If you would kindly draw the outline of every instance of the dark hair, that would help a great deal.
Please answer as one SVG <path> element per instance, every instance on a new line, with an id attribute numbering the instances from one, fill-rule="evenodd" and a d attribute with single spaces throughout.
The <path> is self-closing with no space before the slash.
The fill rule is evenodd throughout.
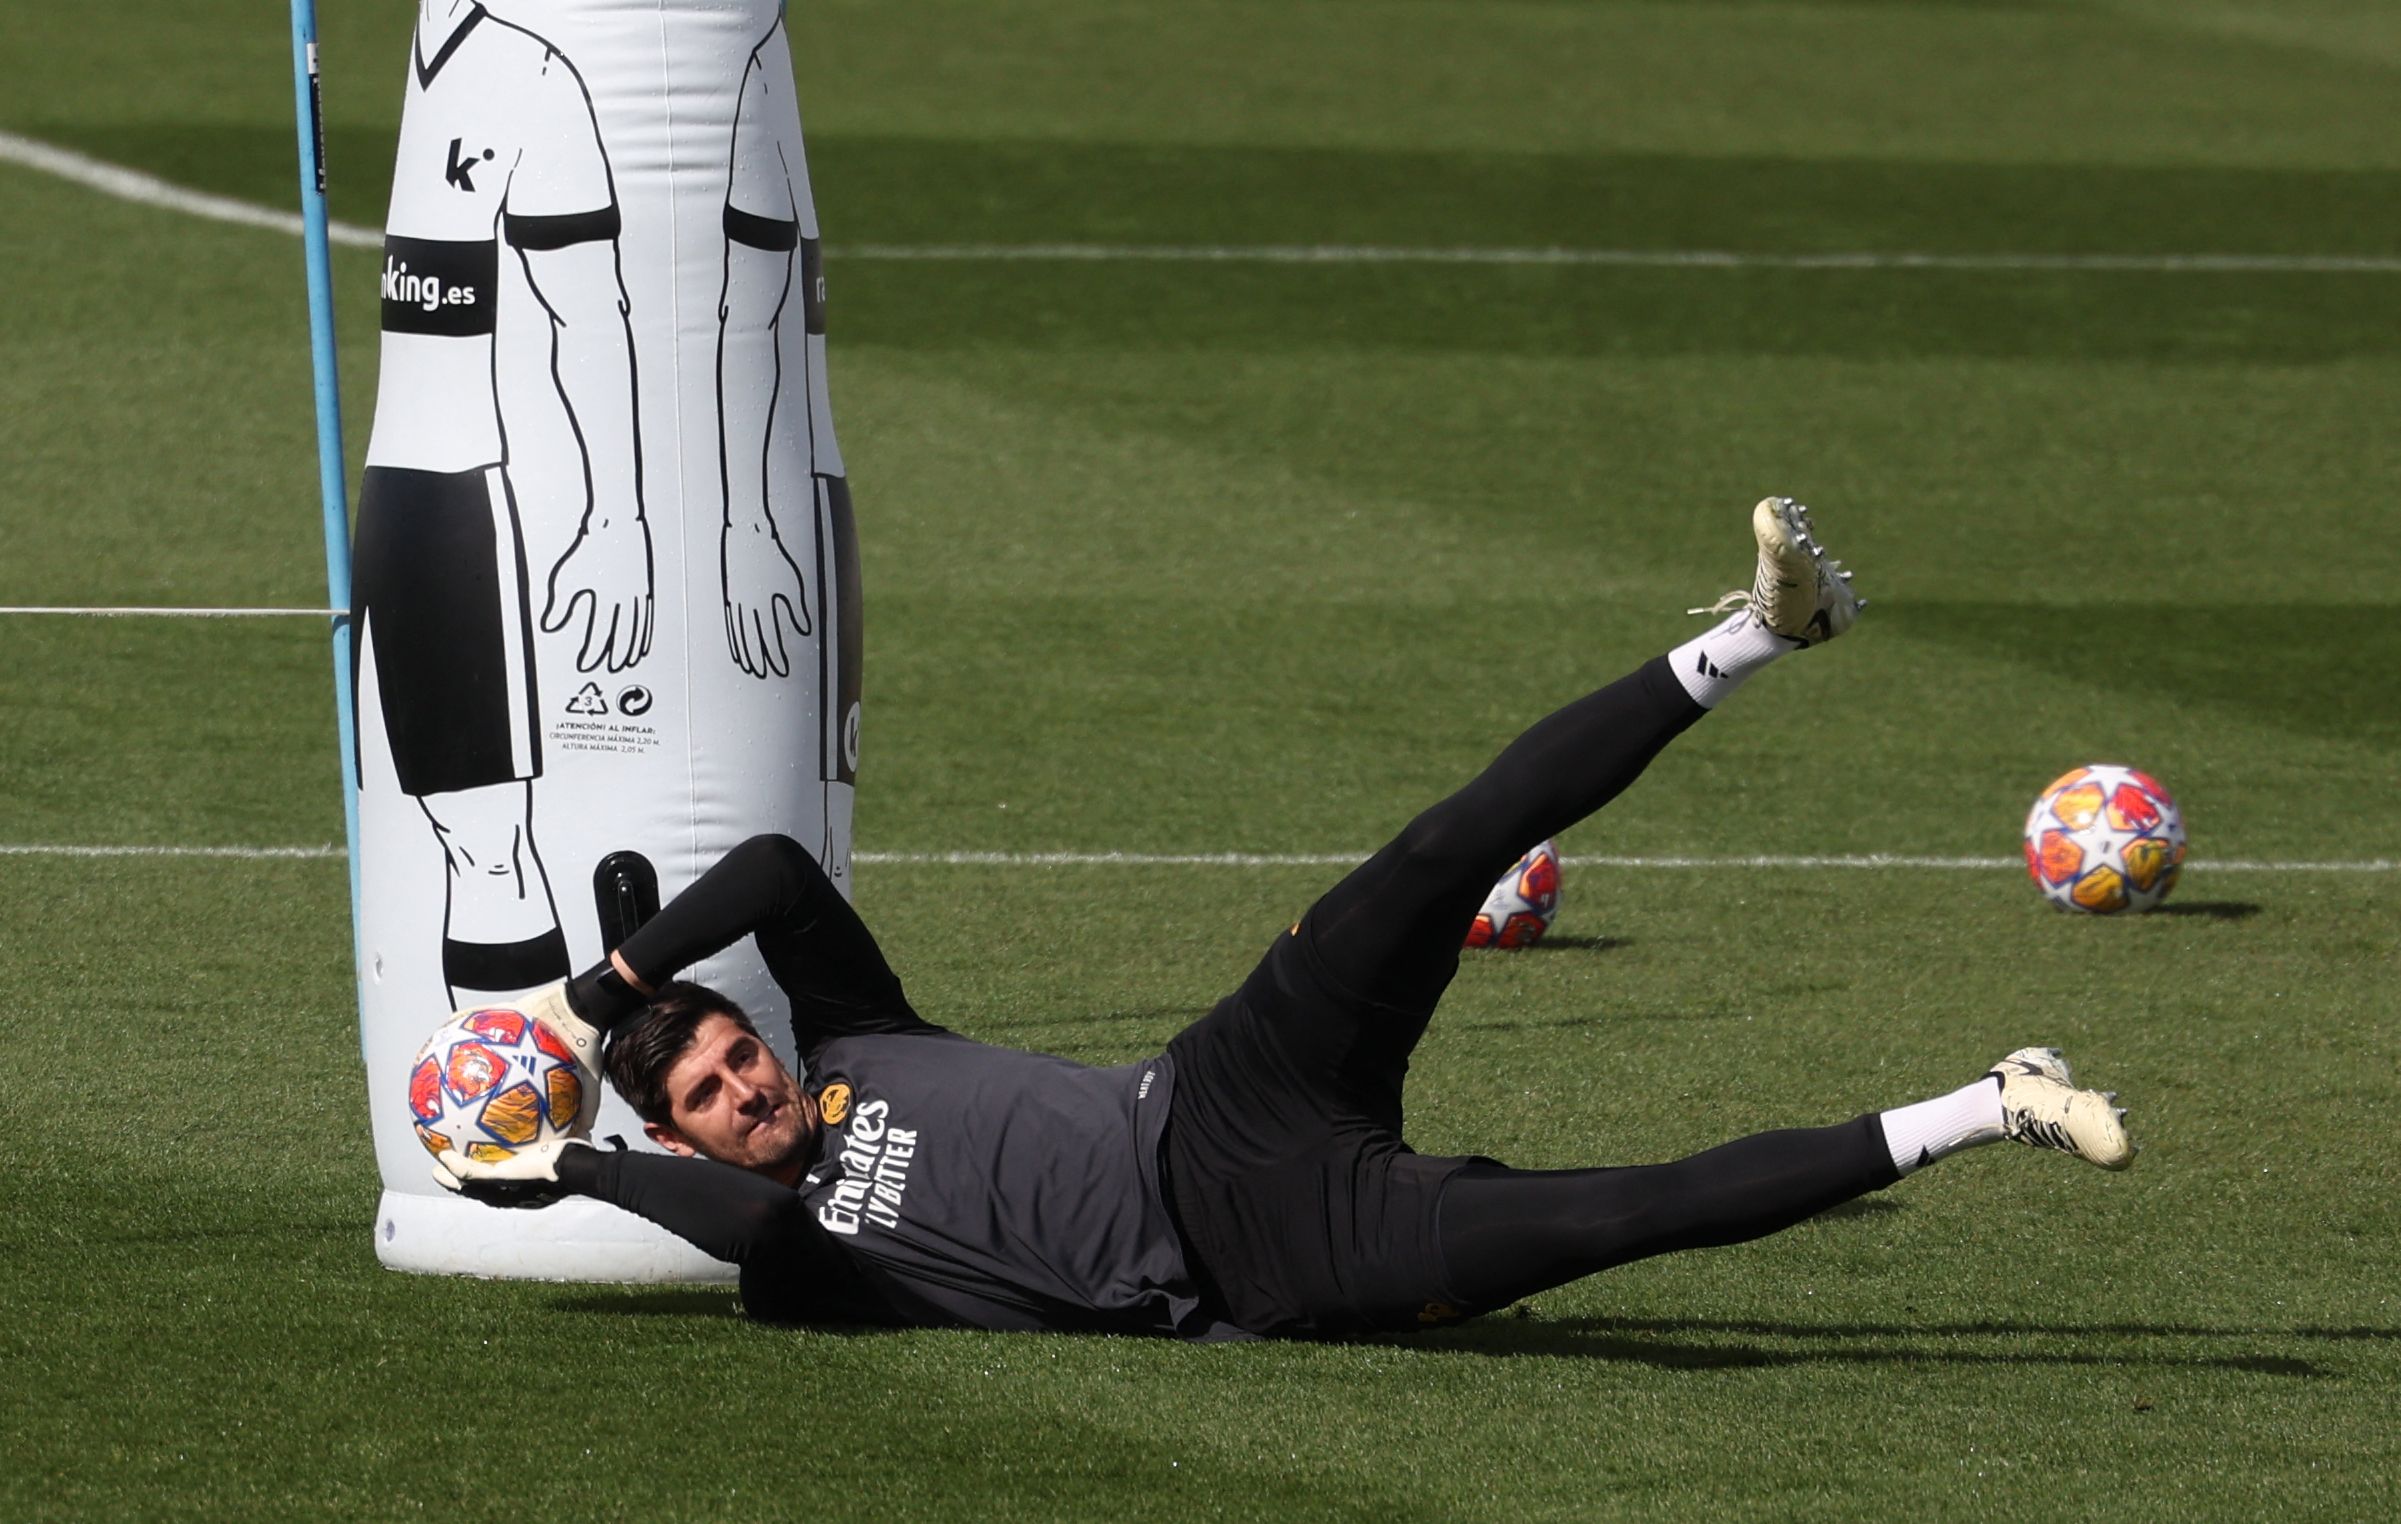
<path id="1" fill-rule="evenodd" d="M 736 1002 L 713 990 L 693 982 L 671 981 L 659 988 L 643 1011 L 610 1031 L 603 1063 L 609 1081 L 619 1094 L 647 1122 L 671 1126 L 671 1109 L 665 1085 L 668 1073 L 691 1046 L 697 1029 L 710 1016 L 723 1015 L 754 1037 L 760 1036 L 755 1024 Z"/>

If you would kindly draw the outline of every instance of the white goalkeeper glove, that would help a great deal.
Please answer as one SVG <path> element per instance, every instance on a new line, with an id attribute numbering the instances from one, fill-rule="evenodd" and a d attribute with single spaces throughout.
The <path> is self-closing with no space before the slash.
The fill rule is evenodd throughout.
<path id="1" fill-rule="evenodd" d="M 575 1139 L 589 1138 L 601 1100 L 603 1033 L 574 1012 L 565 995 L 566 981 L 560 980 L 519 998 L 515 1004 L 534 1020 L 545 1027 L 574 1052 L 581 1100 L 572 1126 L 565 1129 Z"/>
<path id="2" fill-rule="evenodd" d="M 566 1149 L 589 1146 L 574 1139 L 561 1138 L 527 1146 L 498 1159 L 487 1161 L 470 1158 L 455 1148 L 446 1148 L 437 1155 L 432 1170 L 434 1180 L 448 1190 L 488 1205 L 515 1208 L 542 1208 L 572 1193 L 559 1183 L 557 1164 Z"/>

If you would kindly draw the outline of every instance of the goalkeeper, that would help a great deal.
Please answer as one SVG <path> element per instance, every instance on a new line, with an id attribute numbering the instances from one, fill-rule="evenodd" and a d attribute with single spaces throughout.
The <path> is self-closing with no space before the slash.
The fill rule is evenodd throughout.
<path id="1" fill-rule="evenodd" d="M 1234 993 L 1147 1061 L 1107 1069 L 976 1043 L 916 1013 L 867 929 L 805 851 L 783 836 L 739 845 L 591 971 L 535 996 L 532 1007 L 605 1073 L 671 1157 L 552 1142 L 491 1165 L 444 1153 L 437 1175 L 449 1187 L 501 1205 L 540 1205 L 570 1191 L 617 1204 L 738 1266 L 745 1310 L 770 1320 L 1143 1333 L 1197 1338 L 1338 1336 L 1446 1324 L 1632 1259 L 1766 1236 L 1973 1144 L 2015 1140 L 2122 1169 L 2133 1153 L 2112 1097 L 2077 1089 L 2055 1050 L 2024 1048 L 1955 1093 L 1835 1125 L 1748 1136 L 1671 1164 L 1532 1172 L 1478 1158 L 1417 1155 L 1402 1139 L 1402 1088 L 1410 1054 L 1455 970 L 1464 930 L 1493 882 L 1526 847 L 1577 823 L 1624 790 L 1662 748 L 1766 662 L 1843 633 L 1860 606 L 1796 503 L 1772 498 L 1753 511 L 1759 570 L 1751 592 L 1728 594 L 1712 630 L 1535 724 L 1462 790 L 1428 810 L 1309 909 Z M 674 974 L 749 935 L 789 1001 L 805 1083 L 786 1069 L 740 1009 Z"/>

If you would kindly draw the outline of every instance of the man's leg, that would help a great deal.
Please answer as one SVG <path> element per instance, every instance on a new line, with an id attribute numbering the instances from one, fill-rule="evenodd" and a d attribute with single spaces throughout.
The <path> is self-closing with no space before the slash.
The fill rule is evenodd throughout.
<path id="1" fill-rule="evenodd" d="M 1438 1296 L 1436 1207 L 1455 1160 L 1425 1160 L 1401 1144 L 1401 1091 L 1409 1054 L 1454 971 L 1467 924 L 1501 872 L 1530 846 L 1595 811 L 1627 787 L 1657 753 L 1758 665 L 1846 629 L 1857 606 L 1840 577 L 1801 536 L 1798 506 L 1772 499 L 1754 512 L 1761 576 L 1751 593 L 1728 595 L 1743 611 L 1686 645 L 1535 724 L 1460 792 L 1432 807 L 1319 901 L 1268 952 L 1240 990 L 1169 1044 L 1175 1075 L 1165 1153 L 1173 1208 L 1200 1279 L 1235 1323 L 1256 1332 L 1341 1333 L 1369 1327 L 1413 1326 Z"/>
<path id="2" fill-rule="evenodd" d="M 1767 499 L 1752 511 L 1757 563 L 1752 589 L 1720 599 L 1721 624 L 1632 673 L 1538 722 L 1462 790 L 1428 810 L 1313 907 L 1301 925 L 1329 977 L 1363 999 L 1410 1014 L 1416 1021 L 1395 1035 L 1407 1051 L 1452 975 L 1467 925 L 1500 874 L 1524 851 L 1596 812 L 1623 791 L 1665 746 L 1760 667 L 1791 651 L 1820 643 L 1849 628 L 1860 606 L 1843 571 L 1817 547 L 1807 510 L 1788 499 Z"/>
<path id="3" fill-rule="evenodd" d="M 1625 790 L 1662 749 L 1706 712 L 1677 681 L 1663 656 L 1536 723 L 1465 787 L 1418 815 L 1400 834 L 1320 899 L 1300 923 L 1330 978 L 1365 1001 L 1411 1014 L 1419 1030 L 1455 971 L 1466 927 L 1502 872 L 1528 848 L 1589 816 Z"/>
<path id="4" fill-rule="evenodd" d="M 2126 1168 L 2134 1153 L 2112 1095 L 2075 1088 L 2067 1064 L 2055 1049 L 2027 1048 L 2013 1053 L 1980 1079 L 1946 1096 L 1824 1128 L 1778 1131 L 1747 1137 L 1673 1163 L 1613 1169 L 1521 1172 L 1490 1164 L 1473 1164 L 1447 1182 L 1439 1207 L 1439 1234 L 1452 1293 L 1465 1310 L 1488 1310 L 1622 1263 L 1663 1253 L 1743 1242 L 1780 1231 L 1840 1203 L 1885 1186 L 1960 1149 L 2007 1140 L 2069 1153 L 2110 1170 Z"/>

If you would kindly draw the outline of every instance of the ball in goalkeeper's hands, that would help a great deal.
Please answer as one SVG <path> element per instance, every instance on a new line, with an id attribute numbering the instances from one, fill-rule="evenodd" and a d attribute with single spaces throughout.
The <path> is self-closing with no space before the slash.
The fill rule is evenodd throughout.
<path id="1" fill-rule="evenodd" d="M 473 1164 L 498 1165 L 522 1150 L 586 1135 L 597 1096 L 594 1079 L 565 1038 L 526 1010 L 508 1005 L 461 1011 L 431 1034 L 411 1065 L 407 1089 L 412 1128 L 423 1147 L 438 1159 L 448 1151 Z"/>

